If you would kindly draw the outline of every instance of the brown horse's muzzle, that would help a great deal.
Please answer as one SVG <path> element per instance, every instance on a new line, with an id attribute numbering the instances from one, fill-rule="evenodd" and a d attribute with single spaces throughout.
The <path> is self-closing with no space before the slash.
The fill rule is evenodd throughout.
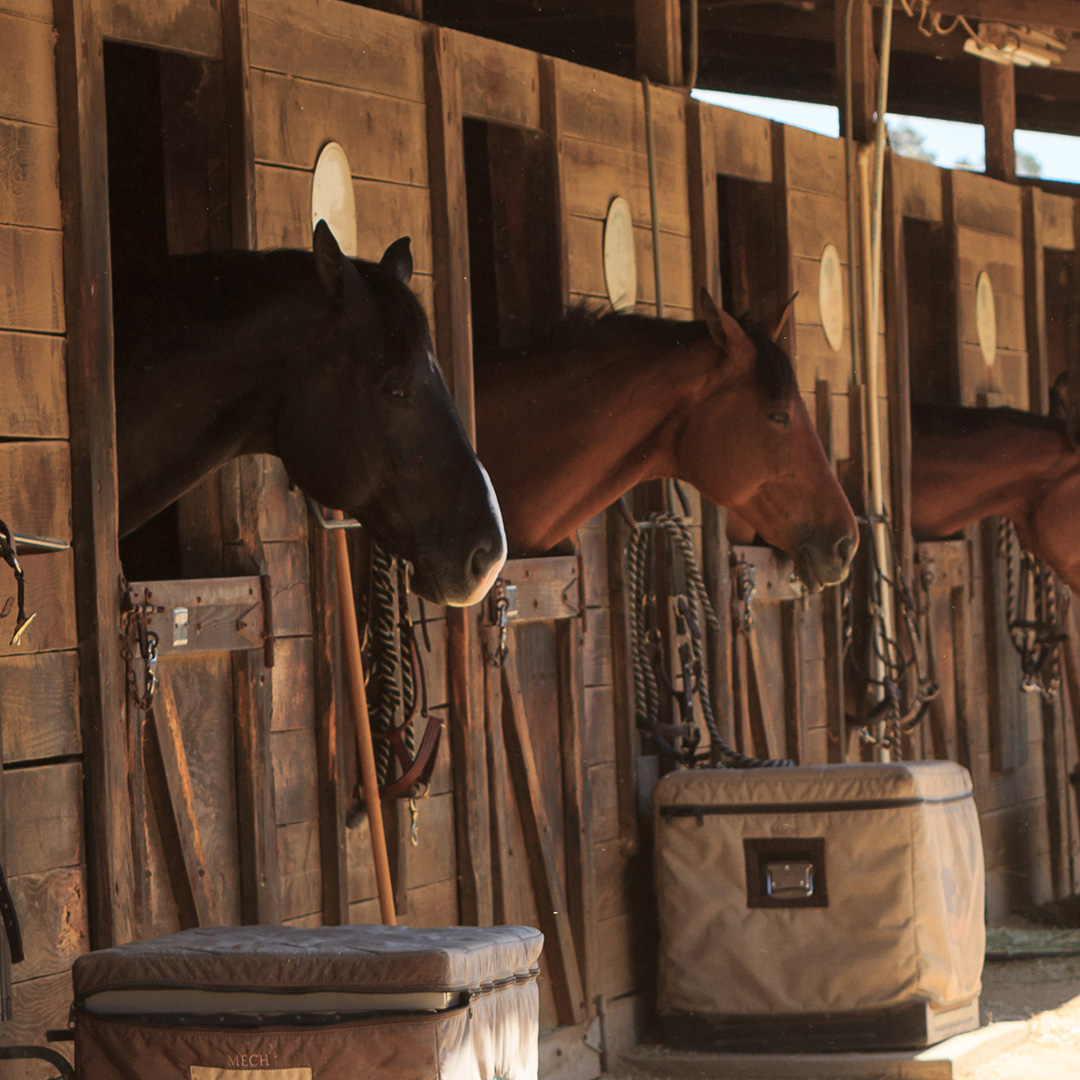
<path id="1" fill-rule="evenodd" d="M 814 538 L 805 542 L 798 547 L 795 559 L 795 572 L 811 594 L 827 586 L 838 584 L 846 579 L 859 542 L 857 532 L 849 531 L 837 538 Z"/>

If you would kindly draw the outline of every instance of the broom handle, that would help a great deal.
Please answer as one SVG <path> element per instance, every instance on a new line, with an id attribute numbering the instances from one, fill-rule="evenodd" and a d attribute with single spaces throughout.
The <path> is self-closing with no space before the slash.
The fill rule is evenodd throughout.
<path id="1" fill-rule="evenodd" d="M 396 926 L 396 918 L 372 736 L 367 704 L 346 534 L 342 528 L 332 531 L 335 557 L 339 604 L 347 661 L 349 691 L 354 721 L 362 784 L 368 817 L 373 859 L 375 866 L 382 924 Z M 331 515 L 338 520 L 344 518 L 341 510 L 334 510 Z"/>

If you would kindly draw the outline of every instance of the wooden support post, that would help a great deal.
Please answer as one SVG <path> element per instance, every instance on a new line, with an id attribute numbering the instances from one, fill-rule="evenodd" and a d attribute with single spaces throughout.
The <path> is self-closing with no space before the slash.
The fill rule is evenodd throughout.
<path id="1" fill-rule="evenodd" d="M 237 249 L 250 249 L 256 247 L 256 207 L 250 67 L 248 57 L 248 23 L 247 0 L 222 0 L 222 38 L 225 79 L 225 100 L 228 152 L 230 209 L 233 247 Z"/>
<path id="2" fill-rule="evenodd" d="M 562 882 L 554 835 L 545 810 L 544 795 L 536 765 L 516 663 L 516 643 L 511 632 L 503 667 L 503 688 L 505 695 L 503 717 L 509 764 L 524 834 L 539 920 L 546 939 L 545 955 L 552 978 L 552 986 L 560 1025 L 576 1024 L 585 1019 L 587 1011 L 571 923 Z"/>
<path id="3" fill-rule="evenodd" d="M 682 43 L 680 0 L 635 0 L 634 5 L 637 74 L 648 77 L 651 82 L 672 86 L 681 86 L 683 82 Z"/>
<path id="4" fill-rule="evenodd" d="M 1014 66 L 980 60 L 980 88 L 981 112 L 985 134 L 985 169 L 987 176 L 1015 183 L 1016 177 L 1014 138 L 1016 122 L 1016 108 Z"/>
<path id="5" fill-rule="evenodd" d="M 872 9 L 871 0 L 853 0 L 850 19 L 850 47 L 852 82 L 852 126 L 854 139 L 859 142 L 870 142 L 873 136 L 878 63 L 874 47 Z M 845 100 L 844 75 L 846 18 L 849 0 L 836 0 L 835 11 L 836 70 L 838 81 L 836 98 L 840 105 L 840 134 L 845 135 L 846 121 L 843 112 Z"/>
<path id="6" fill-rule="evenodd" d="M 1042 191 L 1033 186 L 1022 189 L 1022 227 L 1024 271 L 1025 335 L 1028 351 L 1028 380 L 1029 406 L 1031 410 L 1046 415 L 1049 405 L 1048 348 L 1046 318 L 1045 253 L 1043 237 Z"/>
<path id="7" fill-rule="evenodd" d="M 720 234 L 717 175 L 717 159 L 716 140 L 712 120 L 712 109 L 691 98 L 687 103 L 686 127 L 687 137 L 687 165 L 691 229 L 691 244 L 695 308 L 700 290 L 703 286 L 719 304 L 721 295 L 719 238 Z M 702 312 L 696 311 L 697 318 Z"/>
<path id="8" fill-rule="evenodd" d="M 112 306 L 105 131 L 105 97 L 102 40 L 90 0 L 55 0 L 61 196 L 63 208 L 64 303 L 67 338 L 68 406 L 71 430 L 72 504 L 85 784 L 86 838 L 91 948 L 102 948 L 131 940 L 133 931 L 134 904 L 130 814 L 126 772 L 125 682 L 119 646 L 120 604 L 111 310 Z"/>

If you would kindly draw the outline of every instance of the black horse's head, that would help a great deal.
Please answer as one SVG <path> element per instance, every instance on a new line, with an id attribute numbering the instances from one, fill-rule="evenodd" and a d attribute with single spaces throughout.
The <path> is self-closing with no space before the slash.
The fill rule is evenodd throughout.
<path id="1" fill-rule="evenodd" d="M 435 359 L 426 314 L 407 285 L 413 270 L 408 238 L 401 238 L 389 247 L 378 265 L 343 256 L 329 228 L 320 220 L 314 232 L 314 268 L 330 305 L 316 361 L 283 403 L 277 426 L 277 449 L 292 479 L 316 501 L 355 516 L 383 548 L 412 562 L 414 591 L 433 602 L 461 606 L 477 602 L 489 589 L 506 558 L 506 542 L 499 508 L 488 476 L 474 454 Z"/>

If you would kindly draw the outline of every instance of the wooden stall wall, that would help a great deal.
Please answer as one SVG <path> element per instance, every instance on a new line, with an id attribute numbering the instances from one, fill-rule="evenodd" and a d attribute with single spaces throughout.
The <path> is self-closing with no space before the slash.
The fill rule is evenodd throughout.
<path id="1" fill-rule="evenodd" d="M 0 786 L 0 855 L 21 921 L 26 960 L 9 969 L 6 941 L 0 963 L 6 1020 L 0 1022 L 0 1043 L 40 1042 L 44 1028 L 63 1024 L 70 997 L 69 964 L 89 946 L 86 857 L 83 827 L 83 776 L 73 554 L 69 552 L 24 556 L 28 610 L 38 614 L 17 645 L 10 644 L 16 619 L 14 579 L 5 564 L 0 565 L 0 720 L 3 770 Z M 66 385 L 57 94 L 53 49 L 53 14 L 50 0 L 6 0 L 0 4 L 0 39 L 5 59 L 0 71 L 0 280 L 0 517 L 16 532 L 72 540 L 68 404 Z M 45 1075 L 31 1065 L 5 1064 L 5 1077 Z"/>

